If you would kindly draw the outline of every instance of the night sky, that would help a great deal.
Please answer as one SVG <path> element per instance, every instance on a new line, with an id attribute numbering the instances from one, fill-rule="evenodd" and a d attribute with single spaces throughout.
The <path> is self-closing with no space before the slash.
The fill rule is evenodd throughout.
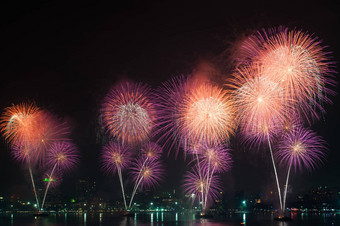
<path id="1" fill-rule="evenodd" d="M 231 5 L 228 1 L 200 3 L 196 1 L 177 2 L 173 1 L 117 1 L 113 6 L 100 3 L 63 4 L 58 1 L 43 1 L 27 2 L 22 5 L 15 1 L 0 2 L 0 43 L 1 67 L 0 111 L 14 103 L 33 101 L 38 105 L 64 118 L 72 126 L 72 138 L 81 151 L 81 161 L 77 168 L 65 176 L 60 188 L 63 192 L 74 190 L 74 182 L 80 178 L 90 177 L 98 182 L 98 194 L 104 197 L 112 198 L 120 195 L 118 178 L 103 175 L 99 168 L 99 154 L 103 142 L 98 121 L 98 110 L 105 94 L 118 81 L 125 79 L 146 82 L 155 88 L 173 76 L 191 73 L 202 65 L 214 64 L 220 73 L 213 79 L 221 81 L 229 76 L 228 54 L 234 45 L 246 35 L 255 30 L 282 25 L 292 28 L 302 29 L 318 36 L 332 53 L 335 62 L 339 62 L 339 23 L 340 7 L 338 1 L 305 2 L 291 1 L 247 2 L 237 1 Z M 274 178 L 268 150 L 255 151 L 241 145 L 236 135 L 231 142 L 234 166 L 231 171 L 223 175 L 224 190 L 231 195 L 238 191 L 255 192 L 266 192 L 274 188 Z M 320 121 L 314 123 L 312 128 L 327 141 L 329 150 L 326 164 L 313 173 L 297 173 L 292 178 L 293 192 L 306 192 L 311 188 L 319 185 L 340 187 L 340 176 L 339 95 L 332 97 L 333 105 L 326 105 L 326 113 Z M 27 169 L 11 159 L 6 142 L 1 138 L 0 145 L 0 195 L 19 193 L 33 200 Z M 187 168 L 184 159 L 165 156 L 164 160 L 167 166 L 167 180 L 161 184 L 160 190 L 180 189 L 181 176 Z"/>

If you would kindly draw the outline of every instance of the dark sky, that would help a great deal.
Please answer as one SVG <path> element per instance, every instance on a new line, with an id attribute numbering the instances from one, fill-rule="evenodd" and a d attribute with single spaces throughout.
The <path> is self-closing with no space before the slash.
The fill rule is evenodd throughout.
<path id="1" fill-rule="evenodd" d="M 174 75 L 187 74 L 201 62 L 215 61 L 245 34 L 258 29 L 281 25 L 306 30 L 316 34 L 333 54 L 335 61 L 339 62 L 339 4 L 336 0 L 313 2 L 288 1 L 250 2 L 236 1 L 232 4 L 227 1 L 200 3 L 196 1 L 177 2 L 173 1 L 115 1 L 115 5 L 106 5 L 102 3 L 78 3 L 64 4 L 57 1 L 43 1 L 27 2 L 22 5 L 15 1 L 0 2 L 0 39 L 1 73 L 0 107 L 1 111 L 12 103 L 34 100 L 37 104 L 65 118 L 72 126 L 72 137 L 81 150 L 82 156 L 81 162 L 75 171 L 66 175 L 60 189 L 65 190 L 74 189 L 74 181 L 81 177 L 90 177 L 97 180 L 99 193 L 108 194 L 113 190 L 119 192 L 118 178 L 103 176 L 99 168 L 98 159 L 101 143 L 98 139 L 98 108 L 103 97 L 111 86 L 123 78 L 146 82 L 155 88 Z M 329 143 L 328 162 L 314 173 L 299 173 L 293 176 L 292 181 L 294 192 L 305 191 L 318 185 L 340 186 L 339 117 L 339 95 L 332 98 L 335 104 L 326 106 L 327 113 L 322 121 L 316 122 L 312 128 Z M 269 190 L 274 183 L 272 170 L 266 150 L 262 153 L 251 151 L 244 147 L 234 138 L 233 144 L 234 168 L 223 176 L 226 191 L 231 193 L 242 190 L 253 192 L 264 192 Z M 25 191 L 30 198 L 28 175 L 25 169 L 11 159 L 3 138 L 0 147 L 0 195 Z M 179 187 L 182 174 L 186 168 L 183 160 L 170 157 L 164 159 L 167 165 L 168 177 L 160 189 L 167 190 Z M 227 60 L 221 61 L 227 64 Z"/>

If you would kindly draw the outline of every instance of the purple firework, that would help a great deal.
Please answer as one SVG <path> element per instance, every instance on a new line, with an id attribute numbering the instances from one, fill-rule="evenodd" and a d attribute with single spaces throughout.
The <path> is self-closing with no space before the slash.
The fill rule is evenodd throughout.
<path id="1" fill-rule="evenodd" d="M 145 158 L 160 158 L 162 151 L 162 147 L 160 147 L 157 143 L 151 142 L 149 142 L 144 145 L 143 146 L 141 150 L 142 154 Z"/>
<path id="2" fill-rule="evenodd" d="M 296 169 L 294 170 L 305 168 L 311 170 L 315 168 L 318 165 L 323 162 L 325 155 L 325 141 L 313 131 L 300 127 L 292 130 L 288 133 L 284 135 L 282 141 L 278 145 L 278 151 L 275 156 L 279 159 L 281 164 L 291 165 Z"/>
<path id="3" fill-rule="evenodd" d="M 131 168 L 131 174 L 134 181 L 137 182 L 137 188 L 140 187 L 143 189 L 146 189 L 154 187 L 160 184 L 158 183 L 163 179 L 165 171 L 163 165 L 159 159 L 155 158 L 148 159 L 142 158 L 140 158 Z"/>
<path id="4" fill-rule="evenodd" d="M 148 139 L 154 124 L 155 111 L 154 106 L 150 99 L 151 91 L 150 87 L 141 83 L 135 83 L 123 82 L 112 88 L 106 96 L 102 105 L 101 113 L 104 126 L 107 132 L 111 135 L 116 138 L 124 144 L 134 145 L 142 142 Z"/>
<path id="5" fill-rule="evenodd" d="M 209 168 L 210 174 L 212 174 L 215 172 L 225 172 L 231 169 L 233 161 L 229 149 L 226 149 L 222 146 L 217 146 L 213 147 L 208 145 L 204 145 L 202 146 L 201 147 L 202 151 L 200 152 L 202 153 L 201 158 L 202 166 L 205 168 Z"/>
<path id="6" fill-rule="evenodd" d="M 221 188 L 221 184 L 219 179 L 218 176 L 214 175 L 213 176 L 209 178 L 207 174 L 208 171 L 205 169 L 201 169 L 200 171 L 197 167 L 192 169 L 194 170 L 192 171 L 188 171 L 185 176 L 183 185 L 184 191 L 185 194 L 189 197 L 193 199 L 193 203 L 196 199 L 198 203 L 201 202 L 205 207 L 214 200 L 218 199 L 220 195 Z M 206 204 L 203 203 L 204 201 Z"/>
<path id="7" fill-rule="evenodd" d="M 175 150 L 175 156 L 178 157 L 179 149 L 181 142 L 185 142 L 182 139 L 182 126 L 179 122 L 179 118 L 181 117 L 181 104 L 183 103 L 184 97 L 188 94 L 189 90 L 189 77 L 183 76 L 179 76 L 173 78 L 167 82 L 163 83 L 161 87 L 157 89 L 155 96 L 156 104 L 158 111 L 157 110 L 156 121 L 157 124 L 156 129 L 156 134 L 161 134 L 159 139 L 164 145 L 168 147 L 168 150 Z"/>
<path id="8" fill-rule="evenodd" d="M 14 160 L 15 160 L 19 162 L 30 164 L 30 165 L 34 165 L 35 164 L 37 159 L 31 156 L 35 154 L 34 150 L 35 149 L 25 144 L 24 146 L 22 143 L 13 143 L 15 144 L 11 145 L 11 154 Z"/>
<path id="9" fill-rule="evenodd" d="M 57 142 L 53 143 L 47 153 L 47 165 L 53 168 L 57 167 L 57 170 L 62 171 L 71 169 L 72 167 L 76 165 L 79 159 L 79 155 L 77 147 L 71 142 L 67 141 L 63 141 L 61 142 Z"/>
<path id="10" fill-rule="evenodd" d="M 108 144 L 103 147 L 102 157 L 102 168 L 105 172 L 110 173 L 115 173 L 118 169 L 120 170 L 124 170 L 130 167 L 131 162 L 133 157 L 130 149 L 126 147 L 124 147 L 118 143 L 113 142 L 109 142 Z"/>

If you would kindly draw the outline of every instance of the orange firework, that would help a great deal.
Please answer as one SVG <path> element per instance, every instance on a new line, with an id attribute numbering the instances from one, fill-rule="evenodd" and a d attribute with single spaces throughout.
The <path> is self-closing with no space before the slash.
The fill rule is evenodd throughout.
<path id="1" fill-rule="evenodd" d="M 180 110 L 180 116 L 179 121 L 182 128 L 182 133 L 186 139 L 194 143 L 201 142 L 206 142 L 210 144 L 227 141 L 234 132 L 236 126 L 234 118 L 235 114 L 235 109 L 232 101 L 223 89 L 206 82 L 191 87 L 191 90 L 185 98 L 182 106 Z"/>
<path id="2" fill-rule="evenodd" d="M 9 144 L 17 144 L 30 141 L 35 133 L 32 133 L 32 126 L 40 109 L 33 104 L 24 103 L 20 103 L 22 104 L 14 105 L 14 103 L 11 107 L 7 107 L 1 117 L 0 128 L 1 126 L 1 131 L 3 135 Z"/>
<path id="3" fill-rule="evenodd" d="M 238 112 L 239 121 L 242 132 L 246 138 L 259 143 L 266 139 L 266 136 L 274 134 L 279 128 L 281 128 L 287 117 L 286 113 L 289 106 L 283 97 L 284 93 L 284 89 L 277 83 L 271 80 L 267 77 L 265 75 L 262 67 L 258 65 L 254 66 L 241 68 L 235 73 L 235 77 L 232 81 L 230 86 L 235 88 L 234 95 L 235 102 Z"/>

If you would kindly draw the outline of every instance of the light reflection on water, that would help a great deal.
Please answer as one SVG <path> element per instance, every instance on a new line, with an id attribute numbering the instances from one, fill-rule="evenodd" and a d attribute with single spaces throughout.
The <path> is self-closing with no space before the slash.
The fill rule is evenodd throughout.
<path id="1" fill-rule="evenodd" d="M 239 214 L 233 213 L 229 213 L 222 215 L 215 215 L 214 218 L 208 219 L 197 219 L 194 213 L 183 213 L 179 212 L 175 213 L 165 212 L 156 212 L 152 213 L 138 213 L 131 217 L 118 217 L 117 214 L 103 213 L 84 213 L 80 214 L 72 213 L 52 214 L 47 217 L 35 217 L 30 214 L 0 214 L 0 225 L 20 225 L 24 226 L 33 225 L 50 225 L 54 226 L 69 225 L 99 225 L 103 226 L 110 225 L 152 225 L 156 226 L 161 225 L 213 225 L 217 226 L 221 225 L 232 226 L 236 225 L 240 226 L 244 225 L 283 226 L 295 226 L 299 225 L 303 226 L 332 225 L 338 225 L 340 222 L 340 213 L 291 213 L 290 215 L 293 221 L 287 222 L 278 222 L 273 220 L 274 215 L 261 213 L 243 213 Z"/>

